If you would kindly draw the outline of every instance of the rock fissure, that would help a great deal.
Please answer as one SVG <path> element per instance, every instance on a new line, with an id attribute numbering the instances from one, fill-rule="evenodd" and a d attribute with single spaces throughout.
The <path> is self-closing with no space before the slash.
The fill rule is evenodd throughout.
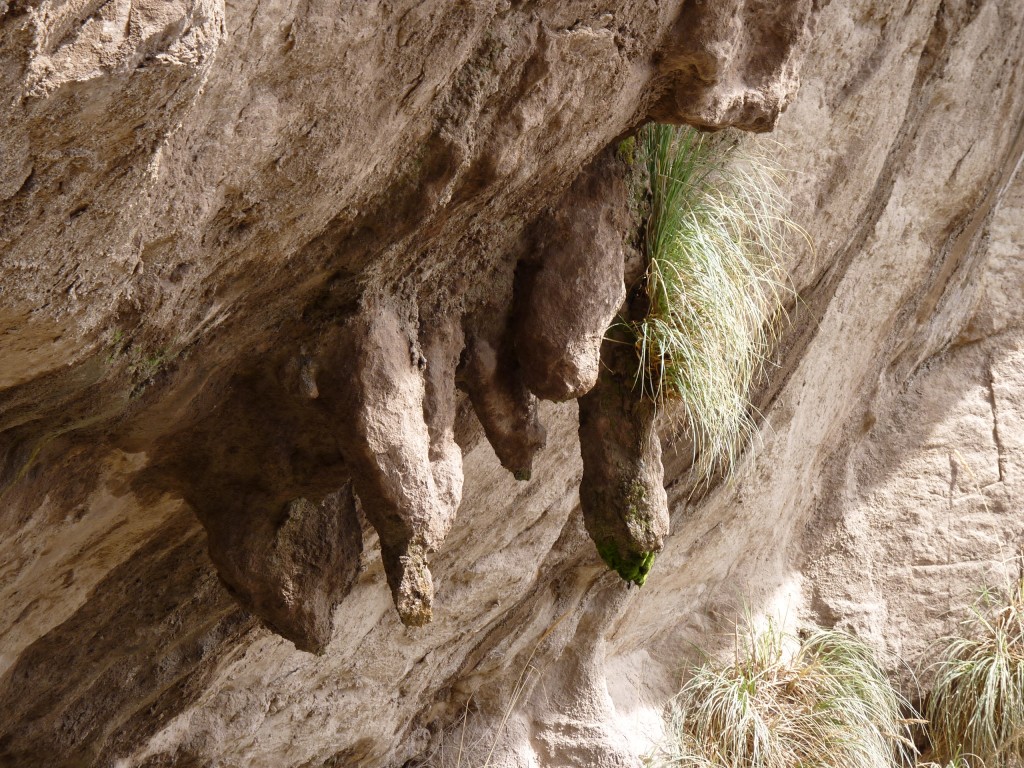
<path id="1" fill-rule="evenodd" d="M 999 415 L 995 392 L 995 373 L 991 361 L 987 365 L 987 389 L 989 404 L 991 409 L 992 427 L 992 438 L 996 452 L 996 470 L 999 482 L 1005 482 L 1006 467 L 1008 458 L 1000 433 Z"/>

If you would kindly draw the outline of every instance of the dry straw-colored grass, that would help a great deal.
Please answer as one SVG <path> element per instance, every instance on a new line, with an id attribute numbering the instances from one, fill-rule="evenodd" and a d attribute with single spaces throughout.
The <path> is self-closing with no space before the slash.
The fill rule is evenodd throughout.
<path id="1" fill-rule="evenodd" d="M 772 626 L 761 632 L 745 631 L 738 634 L 735 658 L 727 664 L 706 663 L 695 670 L 671 705 L 668 720 L 669 736 L 647 763 L 652 768 L 892 768 L 906 759 L 912 749 L 903 710 L 906 704 L 875 661 L 869 649 L 853 637 L 839 632 L 818 630 L 796 644 L 795 652 L 787 653 L 784 635 Z"/>
<path id="2" fill-rule="evenodd" d="M 1012 768 L 1024 762 L 1024 580 L 1000 589 L 986 589 L 961 624 L 958 635 L 945 638 L 939 642 L 934 683 L 925 707 L 935 756 L 942 760 L 957 760 L 967 768 Z"/>
<path id="3" fill-rule="evenodd" d="M 782 318 L 782 299 L 787 292 L 783 263 L 794 235 L 807 235 L 785 217 L 785 199 L 780 190 L 781 173 L 767 158 L 742 150 L 731 134 L 703 134 L 691 128 L 652 124 L 641 129 L 630 151 L 637 169 L 638 204 L 644 219 L 642 243 L 647 265 L 646 286 L 650 309 L 643 320 L 631 324 L 639 358 L 637 386 L 661 405 L 678 401 L 693 441 L 695 466 L 702 479 L 731 468 L 754 428 L 748 394 L 763 372 Z"/>

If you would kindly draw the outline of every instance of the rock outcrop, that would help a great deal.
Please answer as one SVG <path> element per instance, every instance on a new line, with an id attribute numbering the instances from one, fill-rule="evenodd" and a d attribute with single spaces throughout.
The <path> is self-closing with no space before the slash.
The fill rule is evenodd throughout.
<path id="1" fill-rule="evenodd" d="M 1022 183 L 1013 179 L 1024 149 L 1024 11 L 1016 2 L 668 2 L 146 2 L 64 3 L 0 2 L 0 324 L 0 764 L 84 765 L 399 766 L 410 760 L 443 765 L 460 743 L 509 764 L 631 766 L 659 729 L 659 714 L 695 644 L 714 649 L 740 605 L 850 628 L 913 664 L 975 585 L 1016 552 L 1024 534 L 1019 480 L 1024 430 Z M 788 167 L 792 215 L 814 240 L 789 266 L 797 296 L 772 375 L 756 399 L 763 426 L 730 483 L 694 488 L 686 440 L 632 403 L 602 336 L 632 283 L 615 143 L 649 118 L 760 132 L 778 127 L 764 147 Z M 616 461 L 644 481 L 642 494 L 607 469 Z M 631 590 L 601 559 L 642 583 Z"/>
<path id="2" fill-rule="evenodd" d="M 516 311 L 515 350 L 527 386 L 539 398 L 559 402 L 585 396 L 598 382 L 602 341 L 625 300 L 626 241 L 636 225 L 630 219 L 624 164 L 616 159 L 613 151 L 607 150 L 586 168 L 548 214 L 533 227 L 530 252 L 518 264 L 519 281 Z"/>

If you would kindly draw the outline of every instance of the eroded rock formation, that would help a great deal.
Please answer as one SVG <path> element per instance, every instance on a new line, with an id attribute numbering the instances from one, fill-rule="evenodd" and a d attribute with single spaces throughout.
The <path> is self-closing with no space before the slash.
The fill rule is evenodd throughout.
<path id="1" fill-rule="evenodd" d="M 642 585 L 669 532 L 669 518 L 660 443 L 656 425 L 656 407 L 651 399 L 637 397 L 634 372 L 635 358 L 631 345 L 621 349 L 622 341 L 614 340 L 605 343 L 604 364 L 596 388 L 579 400 L 579 436 L 583 468 L 580 490 L 580 500 L 584 523 L 603 560 L 626 581 Z"/>
<path id="2" fill-rule="evenodd" d="M 625 300 L 625 244 L 636 225 L 630 218 L 624 178 L 629 169 L 608 149 L 581 173 L 565 194 L 533 228 L 530 253 L 520 260 L 516 328 L 516 351 L 526 384 L 537 397 L 556 402 L 582 397 L 597 384 L 601 343 Z"/>
<path id="3" fill-rule="evenodd" d="M 530 480 L 534 458 L 546 442 L 546 432 L 538 417 L 537 400 L 527 388 L 515 349 L 510 316 L 511 301 L 509 296 L 503 309 L 488 305 L 472 319 L 472 329 L 469 333 L 458 381 L 467 394 L 487 438 L 501 464 L 519 480 Z"/>
<path id="4" fill-rule="evenodd" d="M 0 2 L 0 223 L 0 763 L 68 765 L 400 765 L 464 741 L 513 764 L 634 766 L 694 644 L 714 648 L 740 603 L 857 629 L 883 648 L 913 655 L 983 574 L 1019 542 L 1021 398 L 1019 182 L 1010 183 L 1021 154 L 1023 13 L 1015 2 L 829 3 L 696 2 L 159 2 L 56 3 Z M 776 131 L 795 217 L 817 244 L 789 265 L 798 296 L 773 376 L 758 400 L 765 426 L 731 484 L 693 493 L 687 448 L 643 412 L 605 429 L 603 399 L 625 398 L 624 383 L 594 364 L 603 328 L 625 291 L 610 147 L 648 118 Z M 663 542 L 656 453 L 660 450 L 672 532 L 642 590 L 629 590 L 603 563 L 586 532 L 613 539 L 631 559 Z M 611 473 L 583 487 L 600 436 L 621 431 L 646 491 L 631 496 Z M 616 513 L 643 494 L 649 530 Z"/>
<path id="5" fill-rule="evenodd" d="M 440 321 L 424 329 L 422 340 L 408 330 L 413 319 L 403 316 L 385 300 L 368 301 L 337 335 L 328 335 L 334 365 L 326 368 L 322 383 L 326 403 L 340 436 L 342 450 L 364 513 L 378 533 L 384 567 L 402 622 L 416 627 L 430 620 L 433 589 L 427 558 L 442 542 L 453 524 L 462 494 L 462 455 L 453 438 L 455 371 L 462 345 L 462 333 L 458 323 Z"/>

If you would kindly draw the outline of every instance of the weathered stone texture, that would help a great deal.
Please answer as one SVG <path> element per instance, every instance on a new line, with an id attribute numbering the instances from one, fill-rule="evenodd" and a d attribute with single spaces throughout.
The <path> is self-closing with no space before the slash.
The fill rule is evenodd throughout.
<path id="1" fill-rule="evenodd" d="M 465 744 L 505 765 L 635 766 L 694 646 L 719 647 L 741 606 L 851 628 L 913 664 L 981 579 L 998 574 L 1024 541 L 1024 323 L 1024 181 L 1012 179 L 1024 149 L 1024 8 L 1016 0 L 804 2 L 499 2 L 81 1 L 17 0 L 0 5 L 0 763 L 65 766 L 395 766 Z M 643 589 L 630 589 L 602 563 L 582 524 L 576 405 L 536 404 L 515 353 L 514 269 L 584 167 L 648 116 L 777 132 L 760 145 L 787 168 L 792 215 L 814 239 L 790 264 L 797 296 L 772 377 L 758 397 L 764 425 L 732 482 L 692 495 L 687 445 L 661 430 L 671 533 Z M 363 504 L 359 535 L 315 504 L 352 482 Z M 330 580 L 305 579 L 310 561 L 331 572 Z M 265 624 L 323 654 L 304 653 Z M 306 530 L 334 543 L 308 549 Z M 247 592 L 240 607 L 220 581 Z M 424 527 L 405 524 L 426 508 Z"/>

